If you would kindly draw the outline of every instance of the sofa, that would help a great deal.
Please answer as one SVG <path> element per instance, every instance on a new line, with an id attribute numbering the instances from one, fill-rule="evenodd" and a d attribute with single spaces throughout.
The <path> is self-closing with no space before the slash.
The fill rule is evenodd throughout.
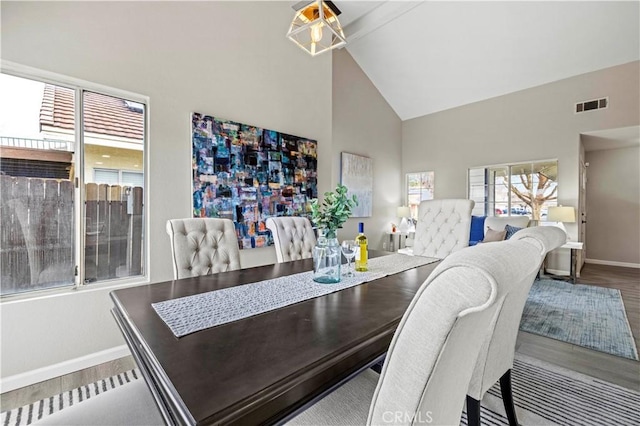
<path id="1" fill-rule="evenodd" d="M 470 247 L 482 241 L 496 241 L 509 239 L 517 230 L 528 227 L 530 220 L 528 216 L 510 216 L 506 217 L 488 216 L 472 216 L 469 243 Z M 505 234 L 500 238 L 502 231 Z"/>

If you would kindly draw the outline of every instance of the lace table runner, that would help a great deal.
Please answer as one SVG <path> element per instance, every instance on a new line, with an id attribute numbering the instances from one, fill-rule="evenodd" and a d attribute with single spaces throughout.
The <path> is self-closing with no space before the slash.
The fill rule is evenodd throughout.
<path id="1" fill-rule="evenodd" d="M 155 311 L 168 326 L 176 337 L 181 337 L 195 332 L 280 308 L 306 300 L 322 296 L 364 283 L 438 261 L 439 259 L 398 254 L 384 256 L 368 259 L 368 272 L 356 272 L 354 277 L 341 277 L 340 283 L 330 284 L 320 284 L 312 280 L 314 272 L 310 271 L 263 281 L 213 291 L 152 304 Z"/>

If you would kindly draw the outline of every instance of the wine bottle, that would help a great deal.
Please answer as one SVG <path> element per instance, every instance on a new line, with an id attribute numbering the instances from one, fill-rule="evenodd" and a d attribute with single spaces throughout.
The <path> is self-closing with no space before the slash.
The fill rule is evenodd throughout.
<path id="1" fill-rule="evenodd" d="M 368 270 L 368 243 L 367 238 L 364 233 L 364 225 L 361 221 L 359 224 L 359 235 L 355 238 L 356 242 L 359 247 L 356 254 L 355 267 L 355 271 L 363 272 Z"/>

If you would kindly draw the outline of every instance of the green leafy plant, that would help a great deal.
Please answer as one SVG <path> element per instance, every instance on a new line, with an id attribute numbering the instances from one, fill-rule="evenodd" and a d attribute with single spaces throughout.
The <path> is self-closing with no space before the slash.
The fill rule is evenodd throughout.
<path id="1" fill-rule="evenodd" d="M 357 197 L 353 194 L 351 198 L 347 197 L 348 188 L 342 184 L 338 184 L 334 192 L 328 192 L 324 193 L 324 198 L 321 204 L 316 200 L 312 201 L 311 206 L 311 219 L 317 228 L 325 230 L 325 236 L 328 238 L 336 238 L 337 229 L 341 228 L 344 223 L 351 215 L 352 209 L 358 205 Z"/>

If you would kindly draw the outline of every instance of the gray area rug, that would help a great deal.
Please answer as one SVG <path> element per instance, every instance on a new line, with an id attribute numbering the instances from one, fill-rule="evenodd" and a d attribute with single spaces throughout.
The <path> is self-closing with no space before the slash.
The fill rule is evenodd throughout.
<path id="1" fill-rule="evenodd" d="M 90 384 L 73 389 L 41 400 L 31 404 L 0 413 L 0 425 L 5 426 L 16 425 L 14 426 L 28 425 L 49 415 L 100 394 L 140 379 L 140 373 L 138 369 L 133 369 Z"/>
<path id="2" fill-rule="evenodd" d="M 535 281 L 529 294 L 523 314 L 520 329 L 524 331 L 552 338 L 591 349 L 635 360 L 639 359 L 638 354 L 619 290 L 585 285 L 576 285 L 561 281 L 544 279 Z"/>
<path id="3" fill-rule="evenodd" d="M 640 425 L 640 413 L 637 409 L 640 404 L 640 393 L 597 379 L 517 354 L 512 373 L 512 385 L 518 418 L 520 425 Z M 131 371 L 103 380 L 0 414 L 0 425 L 9 426 L 28 425 L 53 413 L 101 393 L 139 379 L 139 371 Z M 498 384 L 487 392 L 482 402 L 482 425 L 509 425 L 504 412 Z M 466 413 L 462 413 L 461 425 L 467 425 Z"/>
<path id="4" fill-rule="evenodd" d="M 516 353 L 512 375 L 513 395 L 519 424 L 527 426 L 532 425 L 591 425 L 595 426 L 612 425 L 640 425 L 640 411 L 636 410 L 640 403 L 640 392 L 621 387 L 598 379 L 525 356 Z M 499 385 L 495 384 L 482 399 L 481 412 L 482 425 L 508 425 L 501 398 Z M 462 414 L 461 425 L 467 425 L 466 414 Z"/>

